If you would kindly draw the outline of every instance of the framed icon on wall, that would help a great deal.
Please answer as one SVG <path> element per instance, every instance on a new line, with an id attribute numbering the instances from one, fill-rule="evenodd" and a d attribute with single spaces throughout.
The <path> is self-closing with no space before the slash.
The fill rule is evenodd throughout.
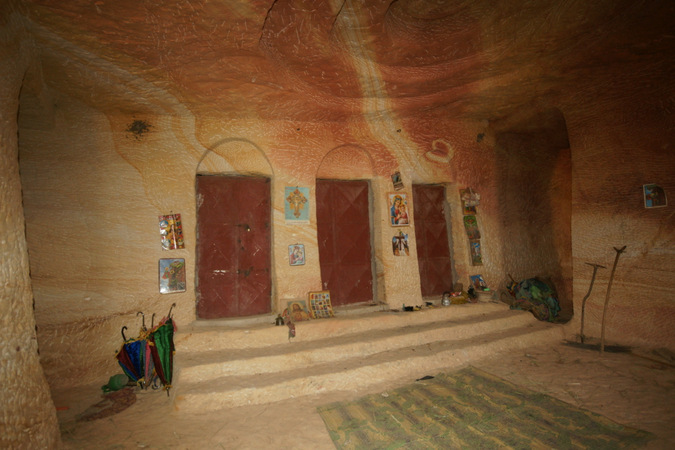
<path id="1" fill-rule="evenodd" d="M 667 201 L 666 194 L 663 188 L 655 184 L 643 184 L 643 190 L 644 202 L 645 208 L 650 208 L 663 207 L 667 206 Z"/>
<path id="2" fill-rule="evenodd" d="M 390 222 L 391 226 L 406 226 L 410 225 L 408 211 L 407 193 L 397 192 L 388 194 L 388 201 Z"/>
<path id="3" fill-rule="evenodd" d="M 185 248 L 182 227 L 181 214 L 159 215 L 159 225 L 161 244 L 163 250 L 168 250 L 181 249 Z"/>
<path id="4" fill-rule="evenodd" d="M 303 244 L 294 244 L 288 246 L 289 260 L 289 264 L 292 266 L 305 265 L 305 248 Z"/>
<path id="5" fill-rule="evenodd" d="M 291 187 L 287 186 L 284 193 L 285 203 L 284 215 L 287 223 L 293 223 L 304 224 L 309 223 L 309 188 L 303 187 Z"/>
<path id="6" fill-rule="evenodd" d="M 186 283 L 185 260 L 180 259 L 163 258 L 159 260 L 159 290 L 161 294 L 166 294 L 182 292 L 186 292 Z"/>

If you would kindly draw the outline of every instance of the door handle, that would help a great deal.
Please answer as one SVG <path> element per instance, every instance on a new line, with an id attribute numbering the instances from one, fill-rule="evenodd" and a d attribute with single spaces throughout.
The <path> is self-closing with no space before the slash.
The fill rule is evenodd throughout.
<path id="1" fill-rule="evenodd" d="M 254 269 L 252 265 L 250 268 L 243 270 L 239 269 L 235 272 L 238 274 L 242 274 L 245 276 L 243 277 L 248 277 L 253 270 Z"/>

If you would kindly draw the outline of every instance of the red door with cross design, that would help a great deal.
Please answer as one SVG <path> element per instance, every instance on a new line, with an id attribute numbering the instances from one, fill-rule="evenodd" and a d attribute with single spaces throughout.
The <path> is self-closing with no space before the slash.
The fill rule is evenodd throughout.
<path id="1" fill-rule="evenodd" d="M 317 221 L 321 275 L 324 290 L 331 290 L 331 303 L 335 306 L 373 301 L 373 277 L 369 212 L 369 183 L 364 181 L 316 180 Z"/>
<path id="2" fill-rule="evenodd" d="M 440 295 L 447 291 L 452 291 L 452 262 L 450 256 L 449 238 L 445 210 L 445 186 L 431 185 L 413 185 L 414 217 L 415 235 L 422 295 L 424 297 Z"/>
<path id="3" fill-rule="evenodd" d="M 217 176 L 199 175 L 196 182 L 197 192 L 197 317 L 206 319 L 247 316 L 271 312 L 271 287 L 270 264 L 271 243 L 270 220 L 271 214 L 270 191 L 270 179 L 260 177 Z"/>

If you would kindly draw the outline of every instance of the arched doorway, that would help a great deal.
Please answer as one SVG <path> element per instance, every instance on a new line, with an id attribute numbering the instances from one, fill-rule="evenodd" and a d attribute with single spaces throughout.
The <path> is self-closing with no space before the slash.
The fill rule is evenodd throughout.
<path id="1" fill-rule="evenodd" d="M 219 143 L 203 157 L 198 168 L 196 178 L 197 225 L 196 278 L 197 317 L 201 319 L 240 317 L 270 313 L 272 297 L 271 255 L 272 251 L 271 210 L 271 168 L 262 151 L 250 141 L 231 139 Z"/>
<path id="2" fill-rule="evenodd" d="M 331 292 L 331 301 L 334 306 L 371 302 L 374 298 L 374 271 L 370 201 L 371 195 L 369 180 L 372 176 L 372 162 L 369 154 L 359 146 L 345 145 L 331 150 L 324 158 L 317 172 L 316 189 L 317 213 L 317 231 L 322 288 Z"/>

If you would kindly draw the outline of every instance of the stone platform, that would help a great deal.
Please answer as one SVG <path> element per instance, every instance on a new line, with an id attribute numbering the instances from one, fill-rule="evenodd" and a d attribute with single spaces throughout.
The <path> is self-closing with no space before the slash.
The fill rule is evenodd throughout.
<path id="1" fill-rule="evenodd" d="M 363 387 L 406 378 L 412 380 L 447 369 L 458 368 L 505 350 L 531 347 L 562 342 L 564 335 L 562 326 L 537 321 L 530 313 L 510 310 L 504 303 L 479 303 L 430 308 L 412 312 L 383 311 L 378 307 L 352 311 L 336 311 L 336 318 L 296 322 L 296 337 L 288 341 L 288 326 L 274 326 L 274 316 L 246 320 L 198 321 L 179 330 L 175 337 L 176 351 L 172 395 L 176 410 L 191 412 L 215 410 L 246 405 L 270 403 L 297 397 L 335 391 L 352 391 Z"/>

